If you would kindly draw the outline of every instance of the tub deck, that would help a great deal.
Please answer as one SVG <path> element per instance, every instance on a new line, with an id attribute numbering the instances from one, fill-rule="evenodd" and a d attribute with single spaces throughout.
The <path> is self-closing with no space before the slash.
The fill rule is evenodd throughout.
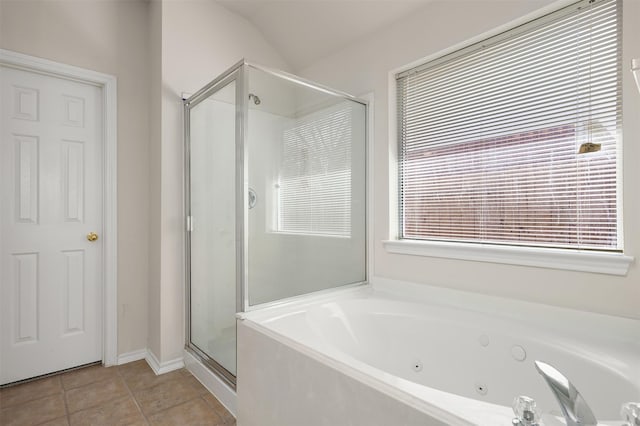
<path id="1" fill-rule="evenodd" d="M 551 307 L 407 284 L 382 282 L 377 285 L 340 290 L 240 315 L 238 369 L 239 424 L 255 425 L 256 410 L 250 405 L 243 411 L 244 397 L 250 393 L 254 402 L 257 394 L 269 402 L 260 415 L 270 417 L 275 425 L 294 424 L 306 418 L 304 425 L 378 425 L 394 424 L 509 425 L 513 416 L 510 402 L 518 395 L 528 395 L 536 400 L 541 411 L 549 416 L 560 415 L 557 403 L 532 364 L 539 359 L 554 365 L 575 383 L 600 421 L 617 419 L 621 403 L 640 400 L 640 322 L 636 321 Z M 395 415 L 400 423 L 390 423 Z M 388 407 L 379 413 L 378 407 Z"/>

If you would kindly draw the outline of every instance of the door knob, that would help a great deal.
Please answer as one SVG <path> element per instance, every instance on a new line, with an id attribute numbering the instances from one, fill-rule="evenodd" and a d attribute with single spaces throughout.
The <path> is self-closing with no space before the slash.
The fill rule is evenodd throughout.
<path id="1" fill-rule="evenodd" d="M 89 240 L 91 242 L 96 241 L 98 239 L 98 235 L 94 232 L 90 232 L 87 236 L 87 240 Z"/>

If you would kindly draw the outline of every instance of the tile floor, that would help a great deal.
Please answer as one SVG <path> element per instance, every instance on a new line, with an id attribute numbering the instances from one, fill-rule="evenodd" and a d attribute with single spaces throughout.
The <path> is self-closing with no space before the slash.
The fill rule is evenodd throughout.
<path id="1" fill-rule="evenodd" d="M 143 360 L 115 367 L 92 366 L 14 386 L 0 389 L 0 425 L 5 426 L 45 425 L 50 426 L 67 425 L 165 425 L 188 426 L 192 425 L 235 426 L 235 419 L 187 370 L 183 369 L 156 376 L 145 361 Z"/>

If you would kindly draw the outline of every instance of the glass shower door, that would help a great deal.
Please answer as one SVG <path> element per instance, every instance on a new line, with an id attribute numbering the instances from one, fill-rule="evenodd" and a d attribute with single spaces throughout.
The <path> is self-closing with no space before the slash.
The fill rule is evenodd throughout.
<path id="1" fill-rule="evenodd" d="M 189 106 L 187 115 L 189 134 L 187 202 L 189 229 L 187 243 L 189 252 L 187 258 L 190 263 L 187 268 L 188 272 L 188 346 L 230 382 L 235 383 L 236 365 L 236 233 L 236 96 L 237 84 L 233 75 L 219 83 Z"/>
<path id="2" fill-rule="evenodd" d="M 248 69 L 247 184 L 255 194 L 255 203 L 248 209 L 248 266 L 247 293 L 249 307 L 290 297 L 366 281 L 366 106 L 359 101 L 270 73 L 250 65 Z"/>

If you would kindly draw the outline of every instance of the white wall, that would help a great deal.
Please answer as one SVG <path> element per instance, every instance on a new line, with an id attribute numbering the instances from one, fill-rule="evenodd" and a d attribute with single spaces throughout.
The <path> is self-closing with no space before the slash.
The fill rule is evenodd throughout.
<path id="1" fill-rule="evenodd" d="M 265 65 L 286 70 L 289 66 L 250 23 L 213 2 L 204 0 L 190 0 L 180 1 L 164 0 L 159 4 L 153 4 L 152 8 L 160 6 L 162 10 L 152 15 L 155 20 L 161 14 L 161 66 L 162 80 L 160 88 L 154 86 L 153 91 L 160 90 L 162 101 L 160 122 L 152 121 L 152 136 L 159 132 L 159 138 L 151 141 L 151 191 L 153 199 L 150 222 L 153 226 L 151 247 L 149 297 L 149 347 L 161 363 L 181 357 L 184 343 L 184 272 L 183 167 L 182 107 L 181 96 L 183 92 L 193 93 L 244 57 Z"/>
<path id="2" fill-rule="evenodd" d="M 147 158 L 148 142 L 148 87 L 146 81 L 148 69 L 147 5 L 142 1 L 112 2 L 93 2 L 69 0 L 25 1 L 1 0 L 0 5 L 0 47 L 5 49 L 115 75 L 118 80 L 118 174 L 118 354 L 145 348 L 146 344 L 147 326 L 147 270 L 148 162 Z"/>
<path id="3" fill-rule="evenodd" d="M 389 100 L 388 95 L 389 71 L 393 70 L 495 28 L 551 3 L 547 0 L 533 1 L 440 1 L 431 3 L 419 12 L 320 61 L 299 73 L 305 77 L 354 94 L 361 94 L 373 91 L 375 95 L 374 202 L 374 275 L 384 277 L 532 301 L 640 319 L 640 269 L 636 260 L 626 277 L 515 266 L 394 254 L 387 253 L 380 242 L 387 239 L 393 231 L 389 227 L 389 210 L 395 206 L 389 201 L 389 153 L 391 149 L 389 135 Z M 640 57 L 640 1 L 624 0 L 623 42 L 624 110 L 624 228 L 625 250 L 630 256 L 640 257 L 640 223 L 636 220 L 640 215 L 640 194 L 636 184 L 640 179 L 637 163 L 640 153 L 640 96 L 634 87 L 629 69 L 631 57 Z"/>

